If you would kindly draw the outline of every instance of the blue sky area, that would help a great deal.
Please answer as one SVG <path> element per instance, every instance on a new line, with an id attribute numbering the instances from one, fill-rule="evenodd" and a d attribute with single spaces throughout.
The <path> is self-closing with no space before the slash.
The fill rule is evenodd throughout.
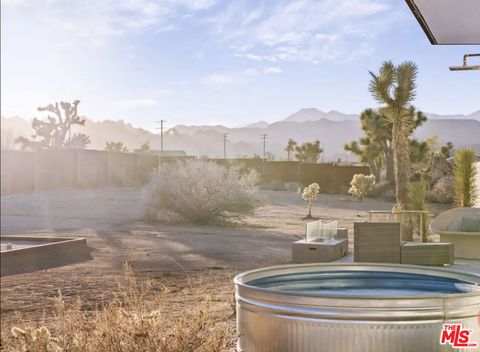
<path id="1" fill-rule="evenodd" d="M 377 70 L 382 61 L 390 59 L 397 63 L 410 59 L 419 65 L 418 94 L 415 105 L 423 111 L 443 114 L 452 113 L 468 114 L 480 108 L 479 90 L 480 74 L 474 71 L 450 72 L 448 66 L 461 64 L 463 53 L 480 52 L 479 46 L 431 46 L 403 0 L 234 1 L 200 0 L 68 0 L 2 0 L 1 17 L 1 103 L 2 115 L 36 116 L 36 107 L 53 101 L 81 99 L 80 112 L 94 120 L 121 119 L 153 131 L 156 119 L 165 118 L 170 126 L 178 124 L 220 124 L 235 126 L 260 120 L 276 121 L 304 107 L 315 107 L 323 111 L 336 110 L 348 113 L 359 113 L 363 108 L 376 106 L 368 92 L 369 70 Z"/>

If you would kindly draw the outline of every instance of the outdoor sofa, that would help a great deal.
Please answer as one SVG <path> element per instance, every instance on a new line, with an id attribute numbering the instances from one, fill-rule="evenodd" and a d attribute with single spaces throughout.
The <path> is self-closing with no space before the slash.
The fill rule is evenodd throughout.
<path id="1" fill-rule="evenodd" d="M 451 243 L 433 243 L 401 242 L 401 224 L 397 222 L 354 222 L 354 262 L 385 263 L 396 263 L 420 265 L 449 265 L 454 263 L 454 245 Z"/>
<path id="2" fill-rule="evenodd" d="M 440 235 L 440 241 L 453 243 L 455 247 L 455 258 L 472 259 L 480 260 L 480 208 L 456 208 L 441 213 L 429 223 L 431 232 Z"/>

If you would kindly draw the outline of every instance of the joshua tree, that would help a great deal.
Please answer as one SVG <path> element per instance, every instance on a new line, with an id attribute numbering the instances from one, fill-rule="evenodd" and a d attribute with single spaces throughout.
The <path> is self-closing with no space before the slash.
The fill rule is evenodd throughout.
<path id="1" fill-rule="evenodd" d="M 358 156 L 360 161 L 368 164 L 373 174 L 376 178 L 377 182 L 380 182 L 380 177 L 381 169 L 385 166 L 386 174 L 386 180 L 394 185 L 394 162 L 392 144 L 392 123 L 387 120 L 384 116 L 372 109 L 366 109 L 360 114 L 360 119 L 364 136 L 358 141 L 354 141 L 344 146 L 345 150 L 349 151 Z M 411 127 L 410 136 L 415 129 L 423 124 L 427 119 L 425 115 L 421 112 L 412 111 L 411 118 Z"/>
<path id="2" fill-rule="evenodd" d="M 75 133 L 65 144 L 66 149 L 67 148 L 80 149 L 86 149 L 89 144 L 91 144 L 91 140 L 90 140 L 89 136 L 83 133 Z"/>
<path id="3" fill-rule="evenodd" d="M 306 217 L 304 218 L 312 218 L 311 212 L 312 206 L 313 201 L 317 199 L 319 192 L 320 188 L 318 184 L 317 183 L 313 183 L 303 189 L 302 198 L 307 201 L 308 201 L 308 213 Z"/>
<path id="4" fill-rule="evenodd" d="M 320 147 L 320 143 L 318 140 L 312 143 L 308 142 L 309 143 L 304 143 L 300 146 L 297 145 L 295 148 L 296 154 L 295 152 L 295 156 L 299 161 L 307 163 L 316 163 L 318 160 L 320 156 L 323 151 Z"/>
<path id="5" fill-rule="evenodd" d="M 379 113 L 372 109 L 366 109 L 361 113 L 360 118 L 362 129 L 365 135 L 358 141 L 354 141 L 344 146 L 344 149 L 351 152 L 359 157 L 360 162 L 367 163 L 371 170 L 377 181 L 380 182 L 380 174 L 382 166 L 386 166 L 386 178 L 393 183 L 393 157 L 391 147 L 391 128 L 383 116 Z"/>
<path id="6" fill-rule="evenodd" d="M 128 152 L 128 148 L 125 147 L 123 142 L 107 142 L 105 147 L 104 149 L 105 151 L 114 152 Z"/>
<path id="7" fill-rule="evenodd" d="M 297 142 L 290 138 L 289 139 L 287 145 L 284 150 L 287 152 L 287 160 L 291 161 L 291 155 L 295 150 L 296 145 L 297 147 Z"/>
<path id="8" fill-rule="evenodd" d="M 409 139 L 412 129 L 412 122 L 411 117 L 415 110 L 411 105 L 416 93 L 416 86 L 417 66 L 412 62 L 404 62 L 396 67 L 391 61 L 383 62 L 378 75 L 370 71 L 371 78 L 369 89 L 375 99 L 384 106 L 378 110 L 392 126 L 392 146 L 394 157 L 395 191 L 396 197 L 396 206 L 401 208 L 406 204 L 408 195 L 407 190 L 407 186 L 409 179 L 410 170 L 409 153 Z"/>
<path id="9" fill-rule="evenodd" d="M 36 118 L 35 117 L 32 123 L 32 127 L 35 131 L 35 134 L 33 135 L 31 140 L 22 136 L 16 139 L 16 143 L 22 144 L 22 149 L 33 148 L 60 148 L 64 146 L 66 142 L 67 136 L 70 132 L 72 125 L 84 125 L 85 120 L 78 116 L 77 111 L 79 100 L 75 100 L 73 103 L 67 102 L 63 102 L 48 105 L 44 107 L 37 108 L 37 110 L 41 112 L 45 111 L 54 114 L 47 116 L 47 120 L 43 121 Z"/>
<path id="10" fill-rule="evenodd" d="M 445 159 L 450 157 L 452 152 L 454 148 L 454 146 L 452 142 L 448 142 L 443 146 L 441 147 L 440 152 L 441 154 Z"/>
<path id="11" fill-rule="evenodd" d="M 151 148 L 150 147 L 150 141 L 148 140 L 141 145 L 139 149 L 135 149 L 134 152 L 137 153 L 147 153 L 149 152 Z"/>
<path id="12" fill-rule="evenodd" d="M 367 163 L 372 173 L 379 182 L 381 179 L 381 170 L 384 164 L 384 150 L 381 144 L 375 142 L 371 139 L 367 137 L 361 139 L 358 141 L 353 141 L 349 144 L 345 144 L 344 149 L 358 156 L 360 162 Z M 388 172 L 388 166 L 387 168 L 387 174 Z"/>
<path id="13" fill-rule="evenodd" d="M 458 149 L 455 154 L 454 168 L 455 182 L 455 205 L 459 207 L 472 207 L 475 205 L 479 190 L 476 184 L 476 178 L 477 172 L 475 164 L 476 160 L 476 154 L 474 150 L 468 149 Z"/>

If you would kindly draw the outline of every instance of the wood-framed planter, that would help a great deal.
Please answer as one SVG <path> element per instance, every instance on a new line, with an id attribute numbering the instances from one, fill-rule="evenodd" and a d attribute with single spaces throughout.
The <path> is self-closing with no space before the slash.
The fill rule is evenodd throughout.
<path id="1" fill-rule="evenodd" d="M 12 236 L 0 236 L 2 244 L 2 251 L 0 252 L 1 268 L 1 276 L 41 270 L 54 267 L 66 265 L 91 259 L 90 252 L 85 238 L 57 237 L 23 236 Z M 11 243 L 14 248 L 7 250 L 5 249 L 7 243 Z"/>

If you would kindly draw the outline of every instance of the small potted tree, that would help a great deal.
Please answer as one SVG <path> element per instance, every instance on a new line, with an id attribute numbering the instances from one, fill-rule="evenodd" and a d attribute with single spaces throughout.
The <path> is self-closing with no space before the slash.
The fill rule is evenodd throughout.
<path id="1" fill-rule="evenodd" d="M 303 218 L 307 219 L 312 219 L 311 210 L 313 201 L 317 199 L 319 192 L 320 188 L 318 184 L 317 183 L 313 183 L 308 186 L 304 188 L 302 195 L 302 199 L 308 201 L 308 213 L 306 217 Z"/>
<path id="2" fill-rule="evenodd" d="M 367 176 L 362 174 L 355 174 L 352 179 L 350 184 L 351 186 L 348 192 L 358 198 L 360 202 L 362 201 L 367 192 L 371 190 L 372 187 L 375 183 L 375 176 L 371 175 Z"/>

